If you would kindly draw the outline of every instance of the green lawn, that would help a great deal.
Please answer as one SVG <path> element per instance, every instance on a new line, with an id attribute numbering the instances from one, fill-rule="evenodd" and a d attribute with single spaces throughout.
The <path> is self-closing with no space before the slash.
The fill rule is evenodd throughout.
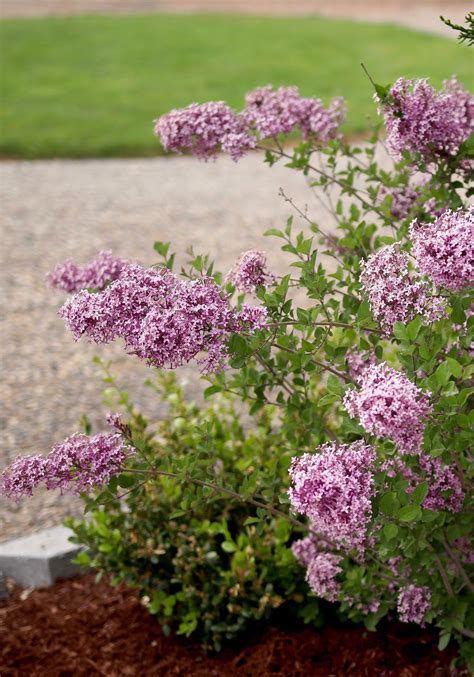
<path id="1" fill-rule="evenodd" d="M 371 88 L 359 65 L 362 60 L 378 83 L 387 84 L 399 76 L 429 76 L 437 86 L 454 72 L 468 86 L 473 86 L 473 73 L 468 48 L 446 39 L 388 25 L 376 26 L 316 18 L 266 18 L 199 15 L 194 16 L 153 15 L 149 16 L 114 16 L 5 20 L 0 23 L 2 62 L 1 76 L 3 105 L 0 136 L 0 152 L 3 156 L 31 158 L 154 155 L 161 151 L 152 132 L 152 120 L 171 108 L 212 99 L 223 99 L 240 108 L 246 90 L 262 84 L 297 84 L 305 95 L 315 95 L 327 102 L 333 95 L 345 95 L 349 105 L 348 134 L 364 131 L 375 117 Z"/>

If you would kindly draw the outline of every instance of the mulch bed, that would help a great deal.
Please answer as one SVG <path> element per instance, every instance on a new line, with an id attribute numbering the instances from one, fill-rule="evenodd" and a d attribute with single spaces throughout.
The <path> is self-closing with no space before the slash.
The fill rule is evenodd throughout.
<path id="1" fill-rule="evenodd" d="M 62 581 L 47 589 L 20 594 L 20 590 L 0 606 L 0 677 L 61 676 L 160 676 L 231 677 L 235 675 L 252 677 L 268 675 L 318 677 L 344 676 L 348 675 L 414 677 L 440 677 L 449 675 L 449 664 L 453 657 L 453 651 L 438 652 L 436 633 L 394 622 L 387 623 L 376 634 L 357 627 L 327 627 L 320 631 L 308 628 L 292 631 L 272 626 L 258 636 L 254 634 L 244 647 L 228 648 L 220 654 L 206 656 L 197 646 L 176 637 L 165 637 L 156 621 L 143 607 L 134 593 L 124 587 L 111 588 L 105 580 L 96 583 L 92 574 L 67 581 Z"/>

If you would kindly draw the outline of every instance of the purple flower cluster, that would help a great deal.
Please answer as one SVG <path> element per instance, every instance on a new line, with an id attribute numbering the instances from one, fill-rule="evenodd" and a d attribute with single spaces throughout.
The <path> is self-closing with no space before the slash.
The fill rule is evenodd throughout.
<path id="1" fill-rule="evenodd" d="M 434 511 L 440 511 L 461 512 L 465 494 L 460 480 L 453 466 L 444 464 L 441 459 L 432 457 L 422 452 L 418 457 L 419 469 L 415 470 L 401 459 L 396 457 L 391 457 L 382 464 L 381 470 L 386 472 L 388 477 L 393 478 L 398 474 L 409 483 L 406 493 L 411 494 L 418 485 L 424 481 L 428 482 L 428 492 L 422 504 L 423 508 Z"/>
<path id="2" fill-rule="evenodd" d="M 196 357 L 204 372 L 216 371 L 225 365 L 227 353 L 226 344 L 232 332 L 253 332 L 265 326 L 267 317 L 265 308 L 244 306 L 239 312 L 229 306 L 228 298 L 211 278 L 184 280 L 166 269 L 144 269 L 137 265 L 130 265 L 124 271 L 121 277 L 100 293 L 79 292 L 65 303 L 60 313 L 77 341 L 82 335 L 97 343 L 107 343 L 119 338 L 123 338 L 127 350 L 157 367 L 176 368 Z M 198 358 L 198 353 L 207 352 L 206 357 Z"/>
<path id="3" fill-rule="evenodd" d="M 307 568 L 310 563 L 321 550 L 319 541 L 312 533 L 310 535 L 296 541 L 292 544 L 291 548 L 293 555 L 298 562 Z"/>
<path id="4" fill-rule="evenodd" d="M 447 210 L 440 215 L 433 224 L 421 225 L 414 221 L 410 229 L 410 234 L 413 244 L 413 254 L 421 271 L 430 277 L 437 286 L 446 288 L 453 291 L 457 291 L 467 286 L 474 286 L 474 205 L 467 210 L 460 209 L 456 211 Z"/>
<path id="5" fill-rule="evenodd" d="M 387 130 L 387 144 L 392 154 L 399 159 L 404 151 L 420 155 L 425 162 L 431 162 L 456 154 L 462 142 L 466 140 L 474 130 L 474 97 L 461 86 L 455 78 L 445 82 L 441 91 L 437 92 L 429 85 L 427 80 L 408 80 L 400 77 L 391 89 L 389 95 L 380 107 Z"/>
<path id="6" fill-rule="evenodd" d="M 429 484 L 429 489 L 426 497 L 423 502 L 423 508 L 434 511 L 440 511 L 461 512 L 464 499 L 464 492 L 461 481 L 455 472 L 454 467 L 444 464 L 439 458 L 435 458 L 422 454 L 419 460 L 421 469 Z"/>
<path id="7" fill-rule="evenodd" d="M 426 201 L 421 199 L 429 186 L 430 176 L 420 181 L 402 186 L 388 187 L 383 185 L 379 193 L 379 198 L 382 202 L 388 195 L 391 199 L 390 213 L 393 218 L 399 221 L 406 219 L 414 208 L 419 205 L 423 207 L 425 212 L 435 215 L 438 211 L 436 208 L 436 198 L 431 198 Z"/>
<path id="8" fill-rule="evenodd" d="M 350 377 L 359 384 L 367 368 L 377 363 L 377 358 L 373 353 L 363 352 L 359 352 L 352 348 L 346 355 L 346 361 Z"/>
<path id="9" fill-rule="evenodd" d="M 384 437 L 393 441 L 404 454 L 415 454 L 420 452 L 423 439 L 424 420 L 431 411 L 430 394 L 423 391 L 414 384 L 402 373 L 390 367 L 384 362 L 366 369 L 362 376 L 359 390 L 349 390 L 344 397 L 344 405 L 350 416 L 358 419 L 365 430 L 379 437 Z"/>
<path id="10" fill-rule="evenodd" d="M 43 484 L 49 489 L 59 489 L 78 494 L 89 491 L 95 487 L 106 485 L 112 477 L 120 472 L 127 456 L 131 454 L 131 449 L 125 445 L 119 434 L 98 434 L 92 437 L 78 433 L 69 437 L 61 443 L 54 446 L 47 457 L 38 455 L 19 457 L 0 474 L 0 492 L 11 499 L 18 500 L 25 496 L 31 496 L 38 485 Z"/>
<path id="11" fill-rule="evenodd" d="M 409 271 L 409 259 L 407 254 L 399 250 L 398 245 L 386 245 L 370 256 L 367 261 L 362 263 L 361 284 L 367 294 L 373 317 L 385 330 L 391 332 L 394 322 L 398 321 L 407 323 L 417 315 L 423 315 L 426 322 L 432 322 L 442 317 L 445 312 L 443 299 L 431 295 L 429 286 L 421 277 L 418 271 Z"/>
<path id="12" fill-rule="evenodd" d="M 226 276 L 226 281 L 230 281 L 238 290 L 251 293 L 254 292 L 257 286 L 267 286 L 273 283 L 276 278 L 267 270 L 266 263 L 266 256 L 264 252 L 257 250 L 250 250 L 241 254 L 241 255 L 232 269 Z"/>
<path id="13" fill-rule="evenodd" d="M 367 534 L 367 526 L 372 515 L 371 499 L 374 494 L 374 481 L 371 467 L 375 459 L 375 451 L 360 440 L 349 445 L 330 443 L 321 446 L 319 453 L 311 454 L 307 453 L 293 459 L 289 473 L 294 485 L 289 490 L 290 503 L 294 511 L 305 515 L 309 518 L 312 528 L 335 543 L 348 548 L 356 548 L 363 552 Z"/>
<path id="14" fill-rule="evenodd" d="M 341 587 L 336 578 L 338 574 L 343 571 L 339 564 L 342 558 L 332 553 L 326 553 L 322 552 L 315 555 L 308 565 L 306 575 L 306 579 L 311 590 L 318 596 L 332 602 L 336 601 L 341 592 Z"/>
<path id="15" fill-rule="evenodd" d="M 237 160 L 248 151 L 256 147 L 256 132 L 261 139 L 289 133 L 298 127 L 304 138 L 312 137 L 323 143 L 336 136 L 337 130 L 344 120 L 346 111 L 343 99 L 335 97 L 329 108 L 325 108 L 320 100 L 300 96 L 298 87 L 281 87 L 274 91 L 271 85 L 251 91 L 246 97 L 246 105 L 242 113 L 235 113 L 228 105 L 221 101 L 201 104 L 194 103 L 182 109 L 173 110 L 159 118 L 155 125 L 155 133 L 160 139 L 165 150 L 177 152 L 189 151 L 201 159 L 207 159 L 216 155 L 220 150 Z"/>
<path id="16" fill-rule="evenodd" d="M 125 260 L 115 256 L 109 251 L 100 251 L 96 257 L 88 264 L 81 266 L 77 264 L 71 259 L 67 259 L 61 264 L 57 264 L 53 271 L 47 275 L 47 280 L 51 287 L 70 293 L 89 288 L 102 290 L 111 282 L 119 278 L 124 268 L 129 263 Z"/>
<path id="17" fill-rule="evenodd" d="M 187 150 L 198 157 L 205 160 L 215 156 L 220 149 L 229 154 L 233 160 L 237 160 L 247 151 L 255 147 L 255 139 L 249 133 L 242 117 L 238 115 L 223 101 L 200 104 L 194 103 L 182 109 L 173 110 L 159 118 L 155 125 L 155 133 L 160 139 L 165 150 L 180 153 Z"/>
<path id="18" fill-rule="evenodd" d="M 431 591 L 425 586 L 418 586 L 410 584 L 401 588 L 398 595 L 397 610 L 400 616 L 400 620 L 404 622 L 413 622 L 423 626 L 426 613 L 431 609 Z"/>
<path id="19" fill-rule="evenodd" d="M 343 98 L 335 98 L 327 110 L 320 100 L 301 96 L 297 87 L 281 87 L 275 90 L 269 85 L 257 89 L 247 94 L 243 116 L 250 127 L 258 132 L 259 137 L 263 139 L 289 133 L 298 127 L 304 138 L 313 137 L 317 138 L 320 142 L 325 143 L 336 136 L 338 128 L 344 121 L 346 112 Z"/>

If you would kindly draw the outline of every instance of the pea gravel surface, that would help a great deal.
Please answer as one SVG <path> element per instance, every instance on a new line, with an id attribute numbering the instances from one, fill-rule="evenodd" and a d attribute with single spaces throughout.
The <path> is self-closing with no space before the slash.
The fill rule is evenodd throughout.
<path id="1" fill-rule="evenodd" d="M 172 249 L 178 253 L 178 266 L 186 262 L 186 250 L 193 245 L 195 253 L 209 253 L 219 269 L 226 273 L 242 250 L 257 247 L 267 251 L 269 267 L 277 273 L 285 273 L 288 256 L 280 251 L 281 240 L 261 236 L 267 228 L 284 226 L 293 208 L 278 195 L 281 186 L 303 210 L 308 202 L 309 215 L 330 228 L 330 218 L 315 200 L 302 175 L 278 165 L 270 169 L 258 155 L 247 156 L 237 164 L 224 157 L 206 164 L 189 157 L 125 160 L 6 162 L 0 163 L 1 243 L 1 427 L 0 470 L 20 454 L 47 453 L 53 444 L 80 429 L 80 416 L 87 413 L 95 431 L 106 429 L 105 415 L 113 406 L 103 401 L 103 384 L 92 361 L 94 354 L 113 361 L 113 370 L 145 414 L 155 417 L 165 414 L 155 395 L 143 382 L 153 376 L 153 371 L 133 356 L 126 355 L 121 344 L 99 346 L 73 340 L 56 313 L 67 296 L 45 286 L 45 274 L 67 257 L 86 263 L 100 248 L 147 265 L 154 263 L 153 241 L 172 241 Z M 67 514 L 80 514 L 80 499 L 41 490 L 35 497 L 16 504 L 0 498 L 0 541 L 58 524 Z M 186 383 L 191 397 L 198 397 L 203 387 L 195 367 L 184 367 L 177 371 L 179 380 Z"/>

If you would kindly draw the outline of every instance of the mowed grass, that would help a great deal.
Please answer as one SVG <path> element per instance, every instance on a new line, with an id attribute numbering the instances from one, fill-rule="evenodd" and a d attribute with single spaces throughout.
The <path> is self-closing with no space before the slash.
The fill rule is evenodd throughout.
<path id="1" fill-rule="evenodd" d="M 326 103 L 335 95 L 346 96 L 350 114 L 344 130 L 350 135 L 366 130 L 376 118 L 371 87 L 360 66 L 362 61 L 378 83 L 387 84 L 401 75 L 412 77 L 431 77 L 436 87 L 454 72 L 468 87 L 473 85 L 472 63 L 467 47 L 461 47 L 454 41 L 389 25 L 369 25 L 318 18 L 267 18 L 201 15 L 197 16 L 152 15 L 148 16 L 100 16 L 19 20 L 4 20 L 0 26 L 2 67 L 1 71 L 2 105 L 0 152 L 2 156 L 29 158 L 69 157 L 140 156 L 160 154 L 160 146 L 152 131 L 153 120 L 171 108 L 184 106 L 194 101 L 225 100 L 240 109 L 246 91 L 262 84 L 297 84 L 304 95 L 320 96 Z"/>

